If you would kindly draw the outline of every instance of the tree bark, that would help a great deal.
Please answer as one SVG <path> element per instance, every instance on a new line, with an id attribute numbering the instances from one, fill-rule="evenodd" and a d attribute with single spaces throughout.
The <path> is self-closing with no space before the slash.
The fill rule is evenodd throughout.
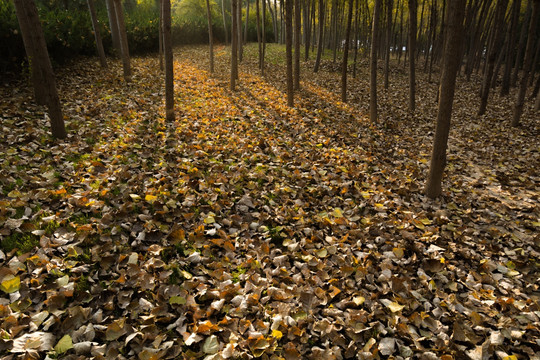
<path id="1" fill-rule="evenodd" d="M 120 36 L 118 30 L 118 24 L 115 6 L 114 4 L 114 0 L 106 0 L 107 14 L 108 12 L 109 25 L 112 38 L 113 47 L 115 51 L 117 57 L 121 57 L 121 53 Z"/>
<path id="2" fill-rule="evenodd" d="M 213 41 L 213 37 L 212 20 L 211 13 L 210 4 L 209 0 L 206 0 L 207 17 L 208 23 L 209 45 L 209 53 L 210 69 L 210 73 L 214 74 L 214 60 Z"/>
<path id="3" fill-rule="evenodd" d="M 511 72 L 512 68 L 512 56 L 515 50 L 515 45 L 517 38 L 517 32 L 516 30 L 519 19 L 519 13 L 521 5 L 521 0 L 514 0 L 512 6 L 512 15 L 511 22 L 508 33 L 508 41 L 506 45 L 506 58 L 500 93 L 501 96 L 505 96 L 509 94 Z"/>
<path id="4" fill-rule="evenodd" d="M 348 0 L 349 5 L 348 8 L 348 13 L 346 29 L 344 51 L 343 55 L 342 74 L 342 85 L 341 98 L 342 102 L 347 102 L 347 78 L 348 56 L 350 44 L 350 37 L 352 21 L 353 7 L 354 0 Z"/>
<path id="5" fill-rule="evenodd" d="M 531 20 L 531 13 L 533 0 L 527 1 L 527 6 L 524 20 L 521 29 L 519 42 L 514 65 L 514 70 L 511 79 L 511 87 L 515 87 L 517 84 L 520 69 L 522 65 L 523 55 L 523 49 L 525 45 L 527 40 L 528 26 Z"/>
<path id="6" fill-rule="evenodd" d="M 30 23 L 23 6 L 15 2 L 17 15 L 26 54 L 27 54 L 28 65 L 31 72 L 35 100 L 38 105 L 47 105 L 47 89 L 45 85 L 44 75 L 40 66 L 36 63 L 38 56 L 36 52 L 39 45 L 34 43 L 35 37 L 32 36 L 34 29 L 34 24 Z"/>
<path id="7" fill-rule="evenodd" d="M 27 57 L 34 57 L 33 64 L 36 68 L 40 79 L 43 83 L 43 89 L 50 120 L 52 136 L 62 139 L 67 136 L 64 123 L 61 105 L 56 87 L 56 82 L 49 56 L 40 20 L 39 19 L 37 8 L 33 0 L 14 0 L 14 3 L 17 17 L 21 26 L 21 32 L 26 32 L 23 36 L 25 43 L 25 49 L 32 48 L 29 54 L 27 52 Z"/>
<path id="8" fill-rule="evenodd" d="M 381 0 L 375 0 L 375 4 L 373 14 L 372 35 L 370 58 L 370 118 L 372 122 L 377 122 L 377 58 L 378 40 L 380 8 L 381 8 Z"/>
<path id="9" fill-rule="evenodd" d="M 237 30 L 238 30 L 236 35 L 238 38 L 237 42 L 238 50 L 238 62 L 242 62 L 243 60 L 243 50 L 242 29 L 242 0 L 238 0 L 237 17 Z"/>
<path id="10" fill-rule="evenodd" d="M 314 67 L 314 73 L 317 73 L 319 69 L 320 65 L 323 48 L 323 44 L 324 40 L 323 37 L 325 17 L 324 11 L 325 7 L 324 4 L 324 0 L 318 0 L 319 2 L 319 30 L 316 59 Z"/>
<path id="11" fill-rule="evenodd" d="M 162 0 L 163 11 L 163 34 L 165 69 L 165 89 L 166 111 L 166 121 L 174 121 L 175 117 L 174 104 L 174 80 L 173 57 L 172 45 L 171 26 L 171 4 L 170 0 Z"/>
<path id="12" fill-rule="evenodd" d="M 163 8 L 162 1 L 164 0 L 157 0 L 159 11 L 159 31 L 158 29 L 159 37 L 158 41 L 159 51 L 159 64 L 160 70 L 162 73 L 164 69 L 163 48 Z"/>
<path id="13" fill-rule="evenodd" d="M 428 178 L 425 190 L 426 195 L 430 198 L 435 198 L 441 195 L 442 189 L 441 183 L 444 170 L 446 163 L 446 152 L 449 134 L 457 71 L 460 65 L 460 59 L 456 55 L 461 47 L 465 4 L 465 0 L 454 0 L 449 1 L 447 33 L 447 39 L 445 43 L 444 57 L 444 61 L 441 79 L 439 102 L 435 135 Z"/>
<path id="14" fill-rule="evenodd" d="M 285 0 L 286 6 L 285 22 L 286 32 L 286 68 L 287 90 L 287 103 L 289 107 L 294 107 L 294 92 L 293 69 L 293 58 L 292 53 L 293 41 L 292 37 L 293 27 L 292 21 L 293 16 L 294 0 Z"/>
<path id="15" fill-rule="evenodd" d="M 481 92 L 481 100 L 478 115 L 483 115 L 486 111 L 492 78 L 494 73 L 494 69 L 496 64 L 497 56 L 500 51 L 502 35 L 504 34 L 503 28 L 504 24 L 504 16 L 507 8 L 508 0 L 499 0 L 496 5 L 494 22 L 493 25 L 493 40 L 489 50 L 487 61 L 487 66 L 483 81 Z"/>
<path id="16" fill-rule="evenodd" d="M 256 2 L 256 28 L 257 32 L 258 50 L 258 66 L 261 71 L 261 72 L 264 77 L 263 71 L 262 60 L 263 60 L 262 55 L 262 41 L 261 34 L 260 13 L 260 8 L 259 1 L 261 0 L 255 0 Z"/>
<path id="17" fill-rule="evenodd" d="M 387 0 L 387 21 L 386 44 L 385 48 L 386 54 L 385 58 L 384 81 L 384 88 L 388 90 L 389 84 L 389 73 L 390 51 L 391 44 L 392 26 L 392 20 L 393 0 Z"/>
<path id="18" fill-rule="evenodd" d="M 409 58 L 409 111 L 414 112 L 415 110 L 416 79 L 415 74 L 416 43 L 417 25 L 417 0 L 409 0 L 409 44 L 408 48 Z"/>
<path id="19" fill-rule="evenodd" d="M 300 61 L 301 27 L 301 0 L 295 0 L 294 19 L 295 26 L 294 33 L 294 89 L 299 91 L 300 87 Z"/>
<path id="20" fill-rule="evenodd" d="M 120 0 L 113 0 L 117 19 L 118 28 L 123 66 L 124 78 L 126 82 L 130 82 L 132 73 L 131 74 L 130 58 L 129 51 L 128 42 L 123 13 L 122 4 Z"/>
<path id="21" fill-rule="evenodd" d="M 519 126 L 521 117 L 523 110 L 527 87 L 528 86 L 529 76 L 532 66 L 532 62 L 534 53 L 535 37 L 535 33 L 538 22 L 538 18 L 540 17 L 540 0 L 534 0 L 533 3 L 532 15 L 529 27 L 523 70 L 520 86 L 516 100 L 512 123 L 513 128 Z"/>
<path id="22" fill-rule="evenodd" d="M 246 2 L 246 13 L 244 30 L 243 43 L 247 45 L 248 31 L 249 15 L 250 1 L 248 0 Z"/>
<path id="23" fill-rule="evenodd" d="M 225 8 L 225 0 L 223 0 L 221 1 L 222 7 L 222 14 L 224 30 L 225 38 L 225 42 L 227 46 L 229 44 L 228 37 L 228 33 L 226 21 Z"/>
<path id="24" fill-rule="evenodd" d="M 99 25 L 95 9 L 93 0 L 87 0 L 93 28 L 94 32 L 95 40 L 98 53 L 100 60 L 100 64 L 102 68 L 107 68 L 107 63 L 104 50 L 100 33 Z"/>
<path id="25" fill-rule="evenodd" d="M 238 77 L 238 51 L 237 46 L 238 48 L 237 23 L 237 0 L 231 0 L 231 18 L 232 22 L 231 31 L 231 70 L 230 89 L 235 92 L 236 86 L 236 81 Z"/>

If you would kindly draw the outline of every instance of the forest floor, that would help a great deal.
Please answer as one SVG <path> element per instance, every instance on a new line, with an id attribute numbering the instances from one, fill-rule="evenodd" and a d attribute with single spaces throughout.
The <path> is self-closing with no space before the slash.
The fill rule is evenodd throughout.
<path id="1" fill-rule="evenodd" d="M 326 59 L 319 74 L 312 74 L 313 61 L 303 62 L 302 86 L 293 109 L 286 107 L 283 47 L 270 46 L 265 78 L 257 70 L 256 45 L 247 46 L 237 92 L 229 91 L 228 48 L 216 48 L 216 75 L 208 74 L 207 47 L 176 48 L 175 56 L 176 122 L 164 122 L 163 81 L 156 56 L 132 58 L 133 82 L 125 85 L 119 61 L 106 71 L 98 68 L 96 59 L 83 59 L 56 70 L 69 136 L 65 141 L 52 140 L 43 107 L 35 106 L 27 82 L 0 84 L 0 356 L 4 359 L 18 358 L 109 359 L 340 359 L 540 359 L 539 121 L 530 107 L 525 109 L 521 127 L 510 128 L 513 95 L 503 99 L 493 90 L 486 116 L 477 116 L 479 78 L 458 82 L 442 197 L 432 201 L 423 195 L 434 131 L 437 85 L 419 68 L 416 114 L 407 113 L 408 79 L 404 66 L 393 63 L 389 90 L 379 89 L 380 122 L 375 125 L 367 119 L 369 95 L 367 59 L 360 60 L 357 79 L 350 79 L 349 104 L 340 102 L 340 66 Z"/>

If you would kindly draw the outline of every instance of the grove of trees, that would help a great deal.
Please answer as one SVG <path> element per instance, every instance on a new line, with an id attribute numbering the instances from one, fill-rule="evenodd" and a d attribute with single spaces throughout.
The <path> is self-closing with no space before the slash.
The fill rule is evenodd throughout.
<path id="1" fill-rule="evenodd" d="M 540 103 L 540 0 L 0 0 L 0 334 L 0 357 L 49 358 L 230 359 L 503 359 L 540 358 L 540 289 L 538 135 Z"/>

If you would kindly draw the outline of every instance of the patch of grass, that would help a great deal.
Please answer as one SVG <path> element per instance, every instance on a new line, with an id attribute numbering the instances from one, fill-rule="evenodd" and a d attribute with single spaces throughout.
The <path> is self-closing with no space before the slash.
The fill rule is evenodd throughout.
<path id="1" fill-rule="evenodd" d="M 10 252 L 17 248 L 17 255 L 21 255 L 29 252 L 35 249 L 39 244 L 39 237 L 35 235 L 31 234 L 21 233 L 13 233 L 2 240 L 0 244 L 0 248 L 5 252 Z"/>
<path id="2" fill-rule="evenodd" d="M 82 292 L 89 291 L 90 289 L 90 283 L 88 279 L 88 276 L 82 275 L 77 282 L 75 287 L 75 291 L 80 293 Z"/>
<path id="3" fill-rule="evenodd" d="M 49 236 L 53 234 L 61 225 L 60 223 L 54 220 L 51 221 L 46 223 L 47 224 L 42 225 L 42 230 L 44 230 L 46 234 L 47 235 Z"/>
<path id="4" fill-rule="evenodd" d="M 18 207 L 14 210 L 16 210 L 14 217 L 15 219 L 19 219 L 23 217 L 25 210 L 25 208 L 23 207 Z"/>

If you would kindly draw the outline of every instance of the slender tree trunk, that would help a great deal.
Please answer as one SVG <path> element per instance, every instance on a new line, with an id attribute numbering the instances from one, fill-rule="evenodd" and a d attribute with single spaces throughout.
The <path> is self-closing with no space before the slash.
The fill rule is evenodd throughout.
<path id="1" fill-rule="evenodd" d="M 242 62 L 243 60 L 243 50 L 242 29 L 242 0 L 237 0 L 238 2 L 237 15 L 237 31 L 236 35 L 238 38 L 238 44 L 237 42 L 238 50 L 238 62 Z"/>
<path id="2" fill-rule="evenodd" d="M 258 51 L 258 66 L 262 73 L 263 68 L 262 65 L 262 45 L 260 17 L 260 8 L 259 1 L 261 0 L 255 0 L 256 2 L 256 23 L 257 21 L 256 27 L 257 31 Z"/>
<path id="3" fill-rule="evenodd" d="M 262 17 L 262 64 L 261 71 L 264 75 L 265 69 L 264 70 L 265 65 L 266 43 L 266 0 L 262 0 L 262 12 L 263 10 Z"/>
<path id="4" fill-rule="evenodd" d="M 277 39 L 281 38 L 278 21 L 277 16 L 278 18 L 278 13 L 277 15 L 278 9 L 277 4 L 277 0 L 274 0 L 274 8 L 273 23 L 274 39 L 274 43 L 279 43 L 279 40 Z"/>
<path id="5" fill-rule="evenodd" d="M 228 32 L 226 20 L 225 4 L 225 0 L 222 0 L 221 3 L 222 14 L 224 30 L 225 38 L 225 42 L 227 46 L 229 44 L 228 37 Z"/>
<path id="6" fill-rule="evenodd" d="M 536 46 L 536 52 L 534 56 L 534 61 L 533 59 L 531 67 L 532 66 L 530 70 L 531 74 L 530 79 L 528 86 L 532 86 L 534 82 L 534 75 L 538 66 L 540 62 L 540 36 L 538 36 Z"/>
<path id="7" fill-rule="evenodd" d="M 522 63 L 524 51 L 523 52 L 527 39 L 528 25 L 531 19 L 531 14 L 532 4 L 534 0 L 527 0 L 527 8 L 524 21 L 521 28 L 520 37 L 518 48 L 516 55 L 514 66 L 514 70 L 511 79 L 511 87 L 515 87 L 518 79 L 519 73 Z"/>
<path id="8" fill-rule="evenodd" d="M 246 0 L 246 14 L 245 21 L 244 34 L 243 43 L 247 45 L 248 33 L 249 15 L 250 1 L 248 0 Z"/>
<path id="9" fill-rule="evenodd" d="M 34 43 L 35 39 L 32 35 L 34 31 L 34 24 L 30 23 L 25 11 L 24 10 L 24 6 L 19 3 L 15 2 L 17 15 L 26 54 L 27 54 L 28 65 L 31 71 L 31 75 L 35 100 L 38 105 L 46 105 L 48 102 L 47 88 L 45 83 L 44 74 L 37 61 L 38 55 L 36 52 L 40 45 Z"/>
<path id="10" fill-rule="evenodd" d="M 295 24 L 294 35 L 294 89 L 299 91 L 300 87 L 300 51 L 301 37 L 300 39 L 301 33 L 301 0 L 295 0 L 294 20 Z"/>
<path id="11" fill-rule="evenodd" d="M 417 39 L 417 44 L 416 49 L 417 47 L 416 55 L 416 59 L 418 63 L 421 51 L 423 47 L 425 51 L 426 49 L 422 46 L 426 45 L 423 43 L 424 25 L 424 14 L 425 4 L 426 0 L 422 0 L 420 16 L 420 24 L 418 28 Z"/>
<path id="12" fill-rule="evenodd" d="M 310 44 L 311 36 L 311 24 L 309 15 L 310 13 L 310 0 L 305 0 L 304 3 L 304 44 L 305 46 L 304 61 L 308 61 L 309 55 L 309 51 L 311 43 Z"/>
<path id="13" fill-rule="evenodd" d="M 236 86 L 236 81 L 238 77 L 238 51 L 237 46 L 238 48 L 237 23 L 237 0 L 231 0 L 231 18 L 232 22 L 231 31 L 231 70 L 230 89 L 235 92 Z"/>
<path id="14" fill-rule="evenodd" d="M 317 73 L 319 69 L 320 65 L 323 48 L 323 44 L 324 40 L 323 37 L 325 14 L 324 8 L 325 8 L 324 4 L 324 0 L 318 0 L 319 2 L 319 31 L 317 49 L 317 54 L 315 63 L 314 68 L 314 72 Z"/>
<path id="15" fill-rule="evenodd" d="M 209 50 L 210 72 L 214 74 L 214 61 L 213 40 L 213 35 L 212 22 L 210 4 L 209 0 L 206 0 L 207 18 L 208 22 L 209 44 Z"/>
<path id="16" fill-rule="evenodd" d="M 115 10 L 117 18 L 118 30 L 120 41 L 121 50 L 123 66 L 124 78 L 126 82 L 131 82 L 131 71 L 129 50 L 123 12 L 121 0 L 113 0 L 114 2 Z"/>
<path id="17" fill-rule="evenodd" d="M 163 72 L 164 68 L 164 62 L 163 55 L 164 57 L 163 40 L 163 9 L 162 0 L 157 0 L 158 7 L 159 13 L 159 32 L 158 30 L 159 36 L 158 42 L 159 50 L 159 63 L 160 71 Z"/>
<path id="18" fill-rule="evenodd" d="M 164 57 L 165 63 L 165 99 L 166 121 L 175 121 L 174 98 L 174 80 L 173 57 L 172 45 L 171 26 L 171 4 L 170 0 L 162 0 L 163 28 Z"/>
<path id="19" fill-rule="evenodd" d="M 528 76 L 533 64 L 532 63 L 534 53 L 535 35 L 534 37 L 540 15 L 540 0 L 533 0 L 532 11 L 532 15 L 529 27 L 528 35 L 523 68 L 523 72 L 515 105 L 512 123 L 513 128 L 519 126 L 521 117 L 523 110 L 527 87 L 529 79 Z"/>
<path id="20" fill-rule="evenodd" d="M 116 53 L 116 56 L 121 57 L 121 53 L 120 36 L 118 30 L 118 25 L 116 12 L 114 2 L 114 0 L 106 0 L 106 4 L 109 22 L 110 31 L 111 33 L 113 46 Z"/>
<path id="21" fill-rule="evenodd" d="M 392 20 L 393 0 L 387 0 L 387 20 L 386 45 L 385 49 L 386 53 L 385 59 L 384 80 L 384 88 L 388 90 L 389 84 L 389 74 L 390 52 L 391 43 L 392 29 Z"/>
<path id="22" fill-rule="evenodd" d="M 293 58 L 292 54 L 293 40 L 292 36 L 293 30 L 293 16 L 294 0 L 285 0 L 286 6 L 285 22 L 286 32 L 286 68 L 287 90 L 287 102 L 289 107 L 294 107 L 294 92 L 293 69 Z"/>
<path id="23" fill-rule="evenodd" d="M 514 0 L 512 6 L 512 17 L 510 27 L 508 33 L 508 40 L 505 51 L 506 53 L 506 58 L 500 93 L 501 96 L 505 96 L 509 94 L 510 82 L 510 77 L 511 75 L 513 55 L 515 50 L 515 45 L 517 38 L 517 32 L 516 30 L 519 19 L 519 13 L 521 5 L 521 0 Z"/>
<path id="24" fill-rule="evenodd" d="M 375 0 L 375 4 L 373 14 L 372 37 L 371 43 L 370 62 L 370 118 L 372 122 L 377 122 L 377 58 L 378 40 L 379 24 L 379 20 L 381 5 L 381 0 Z"/>
<path id="25" fill-rule="evenodd" d="M 95 39 L 97 49 L 100 60 L 100 64 L 102 68 L 107 68 L 107 63 L 103 46 L 100 33 L 99 24 L 97 18 L 93 0 L 87 0 L 88 5 L 92 23 Z"/>
<path id="26" fill-rule="evenodd" d="M 346 30 L 344 50 L 343 56 L 342 75 L 342 85 L 341 98 L 342 102 L 347 102 L 347 78 L 348 56 L 350 43 L 353 7 L 354 0 L 349 0 L 348 12 Z"/>
<path id="27" fill-rule="evenodd" d="M 33 57 L 32 66 L 36 66 L 39 77 L 43 82 L 43 89 L 49 115 L 52 135 L 57 138 L 64 139 L 67 135 L 64 123 L 61 105 L 56 87 L 56 82 L 49 56 L 41 24 L 36 6 L 33 0 L 14 0 L 15 10 L 21 28 L 23 39 L 26 49 L 33 48 L 26 56 Z M 25 33 L 30 29 L 31 33 Z"/>
<path id="28" fill-rule="evenodd" d="M 356 78 L 357 68 L 358 49 L 359 35 L 359 4 L 360 6 L 359 0 L 356 0 L 355 20 L 354 41 L 354 50 L 353 71 L 353 78 Z"/>
<path id="29" fill-rule="evenodd" d="M 493 30 L 493 37 L 492 44 L 489 51 L 487 62 L 487 70 L 484 76 L 481 93 L 481 100 L 478 115 L 484 115 L 487 107 L 487 106 L 491 82 L 498 54 L 500 50 L 501 40 L 503 34 L 504 18 L 506 11 L 508 0 L 499 0 L 496 5 L 494 22 L 492 32 Z"/>
<path id="30" fill-rule="evenodd" d="M 415 73 L 415 64 L 416 44 L 417 22 L 417 0 L 409 0 L 409 52 L 408 50 L 409 56 L 409 111 L 414 112 L 415 110 L 415 96 L 416 92 Z"/>
<path id="31" fill-rule="evenodd" d="M 448 35 L 445 45 L 443 61 L 444 61 L 441 79 L 439 102 L 435 135 L 428 178 L 425 190 L 426 195 L 431 198 L 435 198 L 441 195 L 442 189 L 441 183 L 446 162 L 446 152 L 451 119 L 457 71 L 460 65 L 460 58 L 454 55 L 459 53 L 462 40 L 462 34 L 465 4 L 465 0 L 453 0 L 449 2 L 447 31 Z"/>

